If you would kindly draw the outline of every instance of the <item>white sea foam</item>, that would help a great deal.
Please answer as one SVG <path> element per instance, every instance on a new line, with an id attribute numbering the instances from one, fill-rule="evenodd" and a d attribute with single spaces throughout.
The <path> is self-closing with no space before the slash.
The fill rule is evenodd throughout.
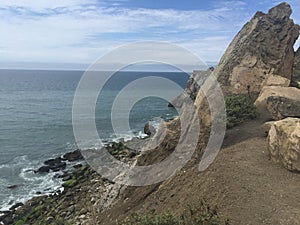
<path id="1" fill-rule="evenodd" d="M 1 196 L 0 205 L 0 211 L 9 210 L 10 207 L 19 202 L 24 203 L 30 199 L 37 196 L 50 194 L 58 191 L 61 187 L 62 182 L 60 179 L 54 178 L 55 173 L 50 173 L 43 175 L 34 173 L 34 169 L 38 168 L 39 162 L 31 161 L 25 156 L 21 156 L 16 158 L 8 164 L 1 165 L 1 168 L 9 169 L 14 173 L 18 172 L 18 176 L 11 180 L 10 177 L 2 178 L 0 180 Z M 13 189 L 9 189 L 8 187 L 13 185 L 17 185 L 17 187 Z"/>

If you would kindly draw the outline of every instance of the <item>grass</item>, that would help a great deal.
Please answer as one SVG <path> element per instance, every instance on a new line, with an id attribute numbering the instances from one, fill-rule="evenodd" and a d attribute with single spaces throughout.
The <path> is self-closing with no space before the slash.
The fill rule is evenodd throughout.
<path id="1" fill-rule="evenodd" d="M 211 208 L 207 205 L 205 201 L 201 201 L 198 205 L 189 206 L 187 210 L 179 216 L 170 213 L 160 214 L 162 215 L 145 214 L 133 213 L 118 225 L 224 225 L 229 225 L 229 221 L 227 220 L 223 222 L 217 212 L 217 208 Z"/>

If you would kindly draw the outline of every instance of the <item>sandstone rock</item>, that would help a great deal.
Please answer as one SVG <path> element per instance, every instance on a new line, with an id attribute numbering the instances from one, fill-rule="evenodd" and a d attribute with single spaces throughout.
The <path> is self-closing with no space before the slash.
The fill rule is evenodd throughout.
<path id="1" fill-rule="evenodd" d="M 263 86 L 274 86 L 289 87 L 291 82 L 290 79 L 285 78 L 277 75 L 269 75 L 266 79 L 264 83 L 263 82 Z"/>
<path id="2" fill-rule="evenodd" d="M 258 96 L 265 80 L 268 76 L 274 75 L 283 77 L 291 80 L 292 70 L 294 62 L 294 51 L 293 46 L 299 35 L 299 26 L 294 24 L 293 20 L 289 19 L 292 11 L 290 6 L 286 3 L 282 3 L 270 10 L 267 14 L 260 12 L 256 13 L 254 17 L 241 30 L 229 46 L 222 58 L 214 73 L 223 87 L 224 93 L 232 93 L 249 94 L 254 100 Z"/>
<path id="3" fill-rule="evenodd" d="M 271 128 L 269 133 L 268 142 L 268 148 L 270 155 L 271 159 L 275 162 L 282 164 L 288 170 L 296 172 L 300 172 L 300 119 L 296 118 L 287 118 L 280 121 L 275 122 Z"/>
<path id="4" fill-rule="evenodd" d="M 295 54 L 295 56 L 293 68 L 292 82 L 294 86 L 298 86 L 296 87 L 300 88 L 300 47 L 299 47 Z"/>
<path id="5" fill-rule="evenodd" d="M 259 96 L 254 104 L 257 108 L 257 110 L 259 117 L 268 120 L 273 119 L 277 120 L 288 116 L 298 114 L 294 111 L 297 109 L 290 107 L 298 105 L 295 103 L 300 101 L 300 90 L 296 88 L 289 87 L 267 86 L 262 89 L 262 90 Z M 278 105 L 278 100 L 286 99 L 285 101 L 279 102 L 281 106 Z M 272 97 L 278 97 L 276 98 L 270 98 Z"/>
<path id="6" fill-rule="evenodd" d="M 289 117 L 299 117 L 300 119 L 300 92 L 298 98 L 294 99 L 278 96 L 272 96 L 268 97 L 267 102 L 267 108 L 273 119 L 278 120 L 280 120 Z M 293 96 L 296 97 L 298 96 Z"/>
<path id="7" fill-rule="evenodd" d="M 264 123 L 261 127 L 261 129 L 267 136 L 272 126 L 275 122 L 276 121 L 271 121 Z"/>

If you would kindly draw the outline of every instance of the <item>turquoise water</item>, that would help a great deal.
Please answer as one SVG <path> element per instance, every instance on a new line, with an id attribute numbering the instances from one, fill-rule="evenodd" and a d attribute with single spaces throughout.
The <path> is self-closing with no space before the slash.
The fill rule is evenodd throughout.
<path id="1" fill-rule="evenodd" d="M 24 201 L 37 194 L 37 192 L 48 193 L 60 187 L 59 181 L 53 178 L 54 174 L 40 175 L 35 174 L 31 171 L 40 166 L 45 160 L 75 149 L 76 145 L 73 134 L 72 121 L 72 106 L 75 90 L 83 72 L 77 71 L 33 71 L 11 70 L 0 70 L 0 186 L 0 210 L 6 209 L 11 205 L 20 201 Z M 98 100 L 96 110 L 96 124 L 101 137 L 108 141 L 115 138 L 110 119 L 110 112 L 114 98 L 125 85 L 138 78 L 148 76 L 158 76 L 173 80 L 184 88 L 189 75 L 183 73 L 151 72 L 119 72 L 114 75 L 105 86 Z M 167 107 L 167 102 L 162 99 L 149 97 L 139 101 L 130 112 L 130 127 L 136 136 L 141 135 L 145 123 L 154 117 L 171 118 L 177 115 L 177 110 Z M 11 190 L 6 187 L 19 184 L 17 189 Z M 135 92 L 138 96 L 139 89 Z"/>

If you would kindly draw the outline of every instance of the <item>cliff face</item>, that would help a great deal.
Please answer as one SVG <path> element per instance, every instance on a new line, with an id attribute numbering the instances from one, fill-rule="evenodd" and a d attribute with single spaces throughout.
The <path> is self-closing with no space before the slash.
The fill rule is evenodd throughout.
<path id="1" fill-rule="evenodd" d="M 190 77 L 187 83 L 184 93 L 183 93 L 175 98 L 169 105 L 169 106 L 173 106 L 179 108 L 181 108 L 186 100 L 187 97 L 193 100 L 193 102 L 196 98 L 200 88 L 203 84 L 212 71 L 210 69 L 206 71 L 193 71 L 193 73 Z"/>
<path id="2" fill-rule="evenodd" d="M 299 47 L 295 54 L 295 57 L 293 69 L 292 81 L 294 85 L 300 88 L 300 47 Z"/>
<path id="3" fill-rule="evenodd" d="M 299 26 L 294 23 L 290 18 L 292 11 L 290 5 L 285 2 L 269 10 L 267 14 L 258 11 L 253 18 L 247 23 L 237 35 L 227 49 L 215 71 L 215 74 L 222 86 L 225 93 L 237 93 L 248 94 L 248 92 L 255 96 L 260 92 L 264 80 L 271 75 L 275 75 L 291 79 L 294 57 L 294 51 L 293 47 L 299 35 Z"/>

